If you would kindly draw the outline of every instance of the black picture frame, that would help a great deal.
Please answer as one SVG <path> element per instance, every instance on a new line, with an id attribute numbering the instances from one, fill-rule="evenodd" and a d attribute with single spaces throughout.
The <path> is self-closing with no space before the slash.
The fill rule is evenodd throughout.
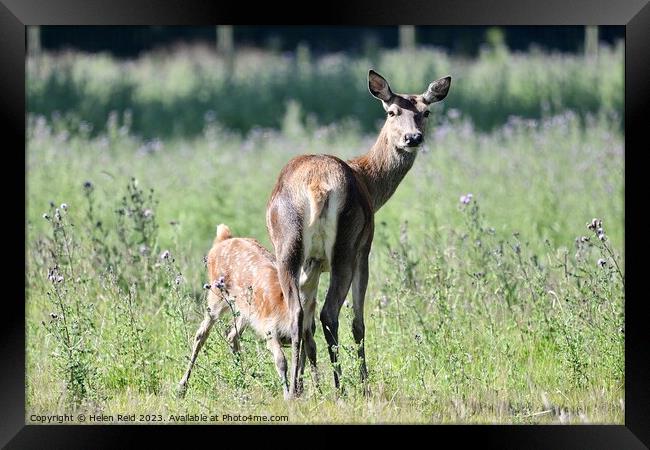
<path id="1" fill-rule="evenodd" d="M 3 151 L 4 172 L 2 182 L 7 197 L 16 198 L 16 212 L 4 220 L 7 240 L 18 243 L 18 236 L 25 236 L 25 218 L 21 224 L 16 218 L 24 216 L 25 198 L 15 194 L 21 181 L 24 187 L 26 173 L 13 167 L 10 156 L 25 164 L 25 60 L 26 25 L 193 25 L 265 23 L 269 24 L 370 25 L 624 25 L 625 29 L 625 251 L 626 260 L 625 425 L 570 425 L 509 426 L 469 425 L 438 426 L 424 430 L 428 443 L 450 438 L 462 444 L 471 439 L 483 446 L 502 448 L 553 448 L 624 449 L 645 448 L 650 444 L 650 366 L 649 335 L 643 312 L 644 297 L 640 288 L 642 245 L 642 207 L 631 199 L 640 189 L 644 165 L 638 163 L 643 151 L 648 149 L 647 121 L 650 111 L 650 6 L 647 0 L 580 0 L 569 2 L 562 0 L 463 0 L 391 2 L 387 0 L 368 0 L 352 2 L 321 2 L 290 7 L 268 2 L 259 5 L 201 0 L 114 0 L 108 3 L 97 0 L 0 0 L 0 110 L 3 141 L 15 142 Z M 9 448 L 104 448 L 136 446 L 134 438 L 168 439 L 170 432 L 190 432 L 189 444 L 205 439 L 212 441 L 223 433 L 241 433 L 241 429 L 206 427 L 133 426 L 25 425 L 25 329 L 24 312 L 25 284 L 16 295 L 6 296 L 3 303 L 6 313 L 2 324 L 0 384 L 2 411 L 0 418 L 0 444 Z M 345 442 L 348 433 L 369 430 L 361 427 L 319 426 L 322 431 L 308 430 L 300 445 L 322 436 L 335 442 Z M 405 439 L 394 427 L 373 427 L 368 434 L 378 440 L 389 437 Z M 295 429 L 285 435 L 274 427 L 256 426 L 255 433 L 273 433 L 280 438 L 279 444 L 289 445 Z M 19 265 L 7 258 L 12 268 L 4 276 L 17 285 L 19 276 L 11 277 L 11 270 L 18 271 Z M 423 426 L 406 431 L 422 432 Z M 19 251 L 25 257 L 25 246 Z"/>

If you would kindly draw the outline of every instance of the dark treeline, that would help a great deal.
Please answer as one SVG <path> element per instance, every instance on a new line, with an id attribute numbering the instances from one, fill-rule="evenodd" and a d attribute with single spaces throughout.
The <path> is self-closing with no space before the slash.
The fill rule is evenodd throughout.
<path id="1" fill-rule="evenodd" d="M 40 30 L 41 48 L 47 50 L 73 49 L 90 52 L 107 51 L 118 57 L 136 57 L 142 52 L 161 47 L 182 43 L 214 45 L 217 39 L 216 27 L 143 26 L 44 26 Z M 376 48 L 396 48 L 399 44 L 399 32 L 397 26 L 371 27 L 277 26 L 254 27 L 250 26 L 234 26 L 233 39 L 235 47 L 258 47 L 276 51 L 292 51 L 300 44 L 305 44 L 316 53 L 342 51 L 358 53 L 365 53 Z M 539 26 L 533 27 L 505 26 L 500 28 L 505 44 L 512 50 L 528 50 L 532 45 L 547 50 L 567 52 L 581 52 L 584 48 L 585 26 Z M 446 49 L 458 55 L 475 56 L 485 43 L 491 27 L 483 26 L 419 26 L 415 28 L 416 45 L 434 46 Z M 610 26 L 600 26 L 598 32 L 599 42 L 611 44 L 624 37 L 624 27 Z"/>

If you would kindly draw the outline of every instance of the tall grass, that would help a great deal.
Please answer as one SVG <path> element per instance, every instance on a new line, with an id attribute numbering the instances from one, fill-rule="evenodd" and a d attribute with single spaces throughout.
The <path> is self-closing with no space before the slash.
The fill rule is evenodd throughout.
<path id="1" fill-rule="evenodd" d="M 231 74 L 222 58 L 206 48 L 190 48 L 170 55 L 162 52 L 146 54 L 138 59 L 126 61 L 116 60 L 105 54 L 94 55 L 73 53 L 47 54 L 27 59 L 27 99 L 30 112 L 64 120 L 69 128 L 82 128 L 95 134 L 113 126 L 115 121 L 127 123 L 133 132 L 146 137 L 194 136 L 200 134 L 206 122 L 216 121 L 230 129 L 245 132 L 257 126 L 279 128 L 288 109 L 295 106 L 303 123 L 324 125 L 347 120 L 357 121 L 365 132 L 373 130 L 382 113 L 368 98 L 366 77 L 368 68 L 374 68 L 387 77 L 392 85 L 405 92 L 422 92 L 434 78 L 451 75 L 454 86 L 443 107 L 462 110 L 480 130 L 486 130 L 501 125 L 512 115 L 537 119 L 557 114 L 567 109 L 574 110 L 582 118 L 603 111 L 623 111 L 623 48 L 621 44 L 614 48 L 602 47 L 597 59 L 587 59 L 581 55 L 544 53 L 535 51 L 524 54 L 510 52 L 498 46 L 484 50 L 478 59 L 470 61 L 450 56 L 441 50 L 423 48 L 410 51 L 383 50 L 370 57 L 352 57 L 342 53 L 313 57 L 305 47 L 294 53 L 279 54 L 244 51 L 237 53 Z"/>
<path id="2" fill-rule="evenodd" d="M 345 393 L 337 400 L 320 326 L 316 334 L 323 392 L 316 390 L 307 373 L 305 398 L 293 404 L 285 403 L 270 353 L 251 331 L 244 333 L 240 358 L 234 358 L 224 337 L 232 317 L 223 318 L 199 357 L 185 399 L 174 396 L 189 356 L 191 339 L 204 311 L 206 271 L 203 259 L 213 238 L 216 224 L 226 222 L 237 235 L 255 237 L 269 247 L 264 218 L 265 205 L 278 172 L 291 156 L 303 153 L 333 153 L 344 158 L 364 152 L 375 138 L 351 122 L 308 128 L 294 109 L 281 116 L 281 131 L 255 129 L 244 135 L 228 131 L 213 120 L 193 139 L 146 140 L 118 121 L 96 136 L 35 115 L 29 119 L 27 161 L 27 414 L 77 411 L 160 414 L 166 422 L 169 414 L 222 412 L 289 415 L 291 422 L 452 422 L 497 423 L 580 422 L 623 423 L 624 358 L 623 139 L 616 117 L 603 113 L 583 118 L 571 112 L 538 120 L 513 119 L 489 132 L 477 131 L 472 120 L 456 110 L 433 116 L 427 143 L 396 194 L 377 215 L 365 312 L 371 395 L 365 400 L 359 381 L 351 328 L 352 308 L 344 307 L 341 314 L 341 360 Z M 322 301 L 328 282 L 325 274 L 317 297 Z M 82 60 L 104 62 L 109 74 L 113 63 L 101 57 Z M 154 63 L 126 65 L 134 72 Z M 587 227 L 595 216 L 603 223 Z"/>

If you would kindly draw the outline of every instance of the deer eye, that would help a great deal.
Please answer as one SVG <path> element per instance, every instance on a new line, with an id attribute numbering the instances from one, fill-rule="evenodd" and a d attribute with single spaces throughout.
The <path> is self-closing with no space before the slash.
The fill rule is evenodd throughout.
<path id="1" fill-rule="evenodd" d="M 429 116 L 430 115 L 430 111 L 427 110 L 423 112 L 423 115 L 425 118 Z"/>
<path id="2" fill-rule="evenodd" d="M 388 117 L 392 117 L 399 116 L 401 113 L 401 109 L 393 105 L 387 112 Z"/>

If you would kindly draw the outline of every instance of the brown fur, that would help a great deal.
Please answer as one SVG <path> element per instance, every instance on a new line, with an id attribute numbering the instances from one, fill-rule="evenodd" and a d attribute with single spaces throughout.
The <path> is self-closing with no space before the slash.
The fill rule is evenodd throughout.
<path id="1" fill-rule="evenodd" d="M 232 237 L 232 235 L 230 229 L 224 224 L 220 224 L 217 228 L 217 230 L 215 238 L 213 242 L 213 246 L 215 246 L 220 242 L 226 239 L 228 239 Z"/>
<path id="2" fill-rule="evenodd" d="M 416 148 L 422 141 L 428 105 L 445 97 L 449 88 L 450 78 L 444 78 L 431 83 L 423 95 L 408 95 L 394 94 L 383 77 L 371 70 L 368 79 L 368 88 L 372 95 L 381 100 L 387 115 L 387 119 L 374 145 L 366 154 L 346 162 L 329 155 L 304 155 L 292 158 L 282 170 L 274 187 L 267 206 L 267 227 L 276 253 L 279 281 L 286 299 L 291 320 L 292 365 L 289 396 L 300 395 L 305 357 L 309 357 L 313 372 L 316 373 L 316 351 L 312 321 L 319 276 L 322 271 L 330 271 L 330 283 L 320 317 L 334 371 L 335 386 L 339 386 L 340 368 L 337 364 L 338 346 L 338 314 L 348 291 L 352 288 L 354 310 L 353 333 L 361 362 L 360 367 L 361 377 L 364 382 L 367 376 L 364 345 L 365 327 L 363 317 L 363 307 L 368 278 L 368 260 L 374 229 L 374 214 L 393 194 L 415 160 Z"/>
<path id="3" fill-rule="evenodd" d="M 234 307 L 239 313 L 228 336 L 234 351 L 239 351 L 238 338 L 246 326 L 250 325 L 260 337 L 267 339 L 268 347 L 274 354 L 278 371 L 286 387 L 286 362 L 280 346 L 289 341 L 290 320 L 287 305 L 279 282 L 274 256 L 255 239 L 233 237 L 227 225 L 220 224 L 218 228 L 214 241 L 207 258 L 208 273 L 211 285 L 207 300 L 208 306 L 204 320 L 196 333 L 195 342 L 188 368 L 180 384 L 184 391 L 197 355 L 208 336 L 213 323 L 223 314 L 230 311 L 228 300 L 234 301 Z M 223 277 L 224 289 L 217 288 L 213 283 Z"/>
<path id="4" fill-rule="evenodd" d="M 415 153 L 401 151 L 397 151 L 389 145 L 387 125 L 385 125 L 373 147 L 365 154 L 347 161 L 349 165 L 361 181 L 370 196 L 372 208 L 374 212 L 378 211 L 393 194 L 404 177 L 415 161 Z"/>
<path id="5" fill-rule="evenodd" d="M 275 315 L 279 321 L 286 320 L 287 310 L 279 283 L 273 255 L 254 239 L 244 238 L 230 238 L 219 242 L 211 249 L 208 255 L 208 273 L 212 282 L 222 276 L 225 280 L 225 286 L 231 296 L 234 296 L 237 309 L 247 316 L 255 316 L 261 319 L 268 319 Z M 218 295 L 214 295 L 214 288 L 210 291 L 209 300 L 209 305 L 213 310 L 224 300 Z"/>

